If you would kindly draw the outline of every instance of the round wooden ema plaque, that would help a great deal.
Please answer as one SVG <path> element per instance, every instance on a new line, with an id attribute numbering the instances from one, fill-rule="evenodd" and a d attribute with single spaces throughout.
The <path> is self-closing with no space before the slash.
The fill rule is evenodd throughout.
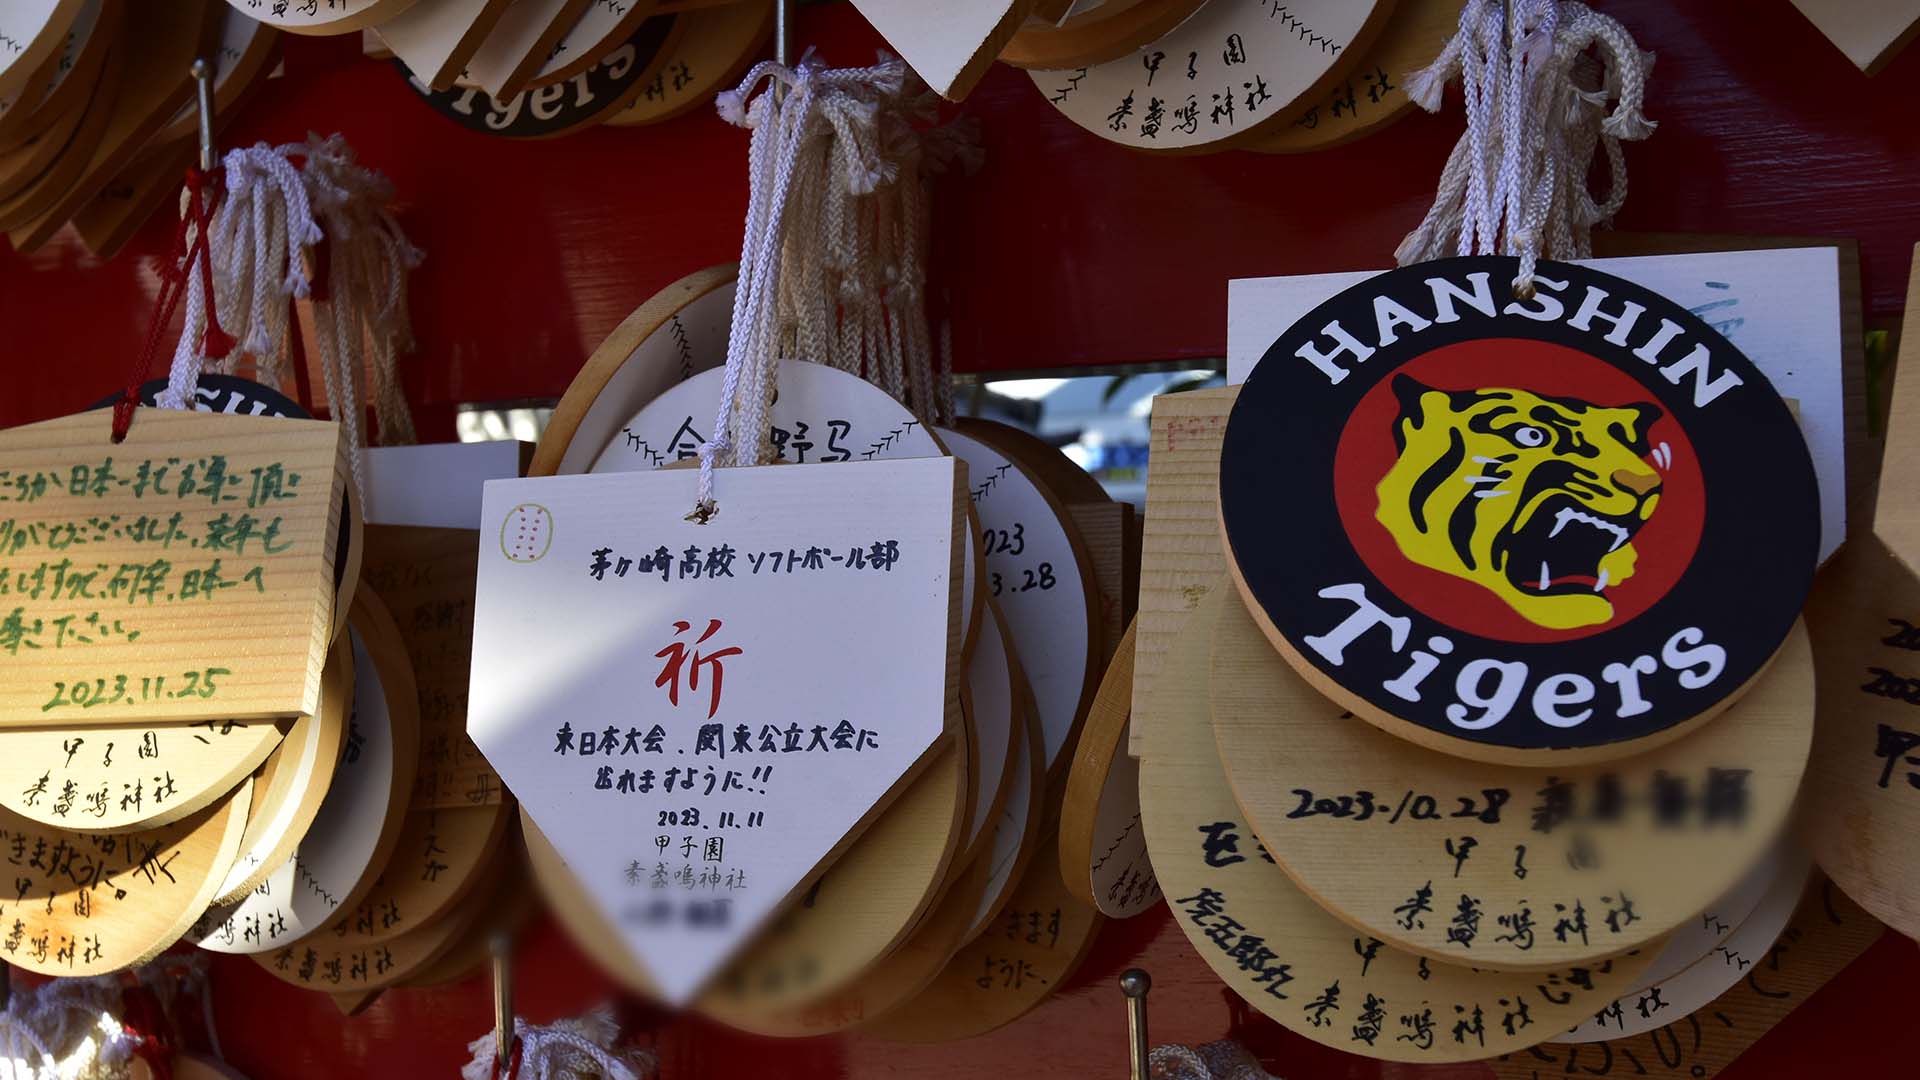
<path id="1" fill-rule="evenodd" d="M 914 1043 L 946 1042 L 987 1034 L 1023 1016 L 1069 978 L 1083 961 L 1103 921 L 1095 910 L 1068 893 L 1056 870 L 1057 854 L 1051 841 L 1039 848 L 1009 901 L 990 920 L 986 930 L 961 947 L 920 994 L 857 1027 L 862 1031 L 886 1039 Z"/>
<path id="2" fill-rule="evenodd" d="M 837 368 L 785 358 L 779 364 L 776 399 L 769 411 L 770 439 L 775 461 L 798 464 L 902 459 L 947 456 L 949 447 L 908 409 L 871 382 Z M 716 414 L 725 377 L 724 364 L 695 374 L 668 388 L 636 411 L 588 468 L 593 473 L 636 471 L 695 461 Z M 970 657 L 988 588 L 982 578 L 985 543 L 976 526 L 967 530 L 962 560 L 961 657 Z M 715 291 L 726 293 L 729 305 L 734 291 L 730 282 Z M 1018 625 L 1017 615 L 1010 613 L 1009 630 Z"/>
<path id="3" fill-rule="evenodd" d="M 1203 6 L 1207 0 L 1111 0 L 1053 26 L 1031 17 L 1005 46 L 997 59 L 1014 67 L 1058 71 L 1115 61 L 1171 32 Z"/>
<path id="4" fill-rule="evenodd" d="M 937 976 L 964 941 L 976 910 L 993 876 L 987 859 L 976 859 L 961 870 L 944 897 L 914 927 L 908 939 L 850 983 L 833 992 L 782 1011 L 753 1014 L 748 1030 L 759 1035 L 782 1037 L 805 1037 L 845 1030 L 913 998 Z"/>
<path id="5" fill-rule="evenodd" d="M 562 81 L 593 67 L 609 53 L 618 49 L 653 12 L 659 0 L 628 0 L 624 3 L 592 3 L 561 36 L 554 46 L 551 53 L 527 85 L 531 89 Z"/>
<path id="6" fill-rule="evenodd" d="M 661 68 L 679 31 L 678 16 L 666 15 L 647 19 L 634 29 L 624 43 L 606 53 L 588 67 L 560 81 L 521 91 L 502 103 L 480 87 L 459 85 L 436 92 L 409 77 L 408 83 L 436 112 L 473 131 L 516 139 L 550 139 L 601 123 L 628 106 Z M 396 68 L 406 74 L 405 64 L 395 59 Z"/>
<path id="7" fill-rule="evenodd" d="M 1009 765 L 1012 770 L 1001 809 L 995 816 L 991 839 L 980 859 L 989 875 L 973 909 L 963 940 L 972 940 L 1005 905 L 1023 879 L 1038 848 L 1043 821 L 1046 784 L 1041 730 L 1026 707 L 1016 707 L 1014 720 L 1019 743 Z"/>
<path id="8" fill-rule="evenodd" d="M 1674 1022 L 1706 1006 L 1745 978 L 1755 964 L 1764 961 L 1800 903 L 1810 872 L 1810 862 L 1796 850 L 1771 881 L 1748 918 L 1681 971 L 1651 983 L 1602 1007 L 1590 1018 L 1552 1041 L 1582 1043 L 1639 1035 Z"/>
<path id="9" fill-rule="evenodd" d="M 61 47 L 68 31 L 80 14 L 83 0 L 10 0 L 0 6 L 0 41 L 5 41 L 5 47 L 0 47 L 0 96 L 10 96 L 31 80 L 47 61 L 53 58 Z"/>
<path id="10" fill-rule="evenodd" d="M 504 902 L 502 895 L 520 887 L 504 869 L 504 859 L 497 858 L 487 867 L 478 891 L 434 921 L 420 924 L 410 931 L 377 944 L 366 945 L 338 940 L 331 932 L 323 931 L 283 944 L 272 952 L 253 955 L 254 962 L 281 980 L 298 987 L 336 994 L 362 993 L 400 984 L 429 969 L 462 941 L 474 925 Z"/>
<path id="11" fill-rule="evenodd" d="M 969 781 L 963 733 L 952 732 L 945 746 L 936 747 L 922 773 L 828 866 L 823 874 L 735 956 L 696 1001 L 695 1008 L 706 1016 L 742 1030 L 757 1031 L 762 1018 L 782 1015 L 848 986 L 901 945 L 939 898 L 966 835 Z"/>
<path id="12" fill-rule="evenodd" d="M 209 910 L 194 931 L 197 945 L 218 952 L 257 954 L 278 950 L 350 914 L 373 888 L 395 850 L 407 817 L 401 810 L 412 787 L 418 750 L 418 719 L 414 685 L 397 630 L 371 590 L 362 590 L 356 602 L 350 634 L 355 680 L 349 734 L 335 777 L 310 827 L 291 856 L 236 905 Z"/>
<path id="13" fill-rule="evenodd" d="M 570 475 L 589 472 L 594 462 L 622 433 L 621 428 L 643 407 L 674 384 L 708 368 L 724 365 L 729 337 L 737 266 L 727 263 L 694 272 L 664 288 L 627 316 L 592 354 L 559 401 L 529 463 L 528 476 Z"/>
<path id="14" fill-rule="evenodd" d="M 0 150 L 10 149 L 39 130 L 48 116 L 57 115 L 56 105 L 63 106 L 73 100 L 71 89 L 64 89 L 92 45 L 94 65 L 117 24 L 118 9 L 108 11 L 104 0 L 84 0 L 74 13 L 72 21 L 63 31 L 57 47 L 48 53 L 30 76 L 13 88 L 0 93 Z M 96 28 L 101 27 L 103 11 L 107 13 L 106 32 L 96 37 Z M 89 79 L 98 72 L 96 66 L 86 74 Z M 36 118 L 42 109 L 49 110 Z"/>
<path id="15" fill-rule="evenodd" d="M 1358 721 L 1316 693 L 1274 652 L 1240 603 L 1223 603 L 1212 628 L 1211 699 L 1214 732 L 1245 821 L 1298 886 L 1337 915 L 1397 948 L 1448 962 L 1508 971 L 1560 967 L 1636 949 L 1681 927 L 1739 880 L 1784 830 L 1805 766 L 1813 728 L 1812 660 L 1805 629 L 1796 629 L 1757 686 L 1714 723 L 1638 757 L 1591 766 L 1543 770 L 1489 764 L 1430 751 Z"/>
<path id="16" fill-rule="evenodd" d="M 1319 0 L 1281 5 L 1213 0 L 1172 31 L 1127 56 L 1084 68 L 1030 71 L 1031 78 L 1050 104 L 1080 127 L 1111 142 L 1151 152 L 1195 152 L 1224 149 L 1281 129 L 1318 99 L 1363 56 L 1394 5 L 1393 0 Z"/>
<path id="17" fill-rule="evenodd" d="M 1628 994 L 1637 994 L 1656 984 L 1671 979 L 1706 955 L 1750 918 L 1770 889 L 1792 863 L 1806 864 L 1806 857 L 1794 848 L 1791 840 L 1783 838 L 1754 865 L 1735 887 L 1719 897 L 1701 913 L 1670 936 L 1630 989 Z"/>
<path id="18" fill-rule="evenodd" d="M 534 881 L 554 916 L 581 951 L 630 992 L 650 1002 L 658 997 L 655 982 L 621 943 L 618 931 L 603 913 L 522 807 L 519 811 L 519 823 Z"/>
<path id="19" fill-rule="evenodd" d="M 255 776 L 255 795 L 238 857 L 216 896 L 215 905 L 234 904 L 261 884 L 272 871 L 286 863 L 313 823 L 331 786 L 346 745 L 354 684 L 351 645 L 338 639 L 333 644 L 323 676 L 320 705 L 315 715 L 299 719 Z"/>
<path id="20" fill-rule="evenodd" d="M 207 906 L 237 853 L 251 798 L 252 779 L 244 779 L 226 798 L 192 816 L 155 829 L 114 834 L 83 834 L 53 829 L 0 811 L 0 830 L 9 849 L 15 881 L 0 904 L 0 960 L 43 975 L 67 977 L 104 974 L 150 960 L 178 940 Z"/>
<path id="21" fill-rule="evenodd" d="M 1059 847 L 1062 874 L 1069 887 L 1109 917 L 1129 918 L 1157 904 L 1162 896 L 1148 858 L 1140 822 L 1138 763 L 1126 751 L 1132 704 L 1136 623 L 1130 623 L 1104 674 L 1074 752 L 1065 785 L 1059 820 Z"/>
<path id="22" fill-rule="evenodd" d="M 1650 290 L 1583 266 L 1541 262 L 1533 297 L 1513 298 L 1517 259 L 1491 256 L 1434 261 L 1368 278 L 1321 305 L 1277 339 L 1242 387 L 1228 420 L 1220 457 L 1220 516 L 1229 566 L 1252 614 L 1280 653 L 1320 692 L 1367 721 L 1426 747 L 1483 761 L 1557 768 L 1635 755 L 1682 736 L 1730 704 L 1760 675 L 1794 627 L 1811 579 L 1819 544 L 1816 483 L 1805 441 L 1789 410 L 1751 361 L 1697 316 Z"/>
<path id="23" fill-rule="evenodd" d="M 1819 690 L 1818 719 L 1797 831 L 1816 863 L 1843 891 L 1874 916 L 1911 939 L 1920 937 L 1920 779 L 1920 621 L 1920 579 L 1878 536 L 1852 538 L 1823 571 L 1808 604 Z"/>
<path id="24" fill-rule="evenodd" d="M 113 66 L 121 73 L 121 87 L 112 100 L 99 137 L 85 155 L 75 155 L 76 146 L 63 153 L 63 158 L 83 156 L 71 178 L 54 187 L 42 185 L 50 194 L 27 218 L 8 225 L 15 250 L 32 251 L 45 242 L 120 172 L 194 91 L 188 68 L 201 53 L 205 40 L 216 32 L 220 6 L 215 0 L 189 0 L 163 5 L 127 4 L 121 38 L 126 47 L 116 52 Z"/>
<path id="25" fill-rule="evenodd" d="M 1141 810 L 1151 859 L 1177 924 L 1215 973 L 1250 1005 L 1300 1035 L 1334 1048 L 1389 1061 L 1436 1063 L 1487 1058 L 1550 1040 L 1625 990 L 1651 958 L 1651 952 L 1548 972 L 1500 973 L 1427 960 L 1398 950 L 1341 922 L 1293 884 L 1283 869 L 1264 858 L 1221 766 L 1221 754 L 1209 737 L 1207 629 L 1223 608 L 1239 602 L 1222 582 L 1203 600 L 1172 647 L 1152 687 L 1154 722 L 1141 762 Z"/>
<path id="26" fill-rule="evenodd" d="M 227 0 L 228 4 L 240 12 L 280 30 L 309 35 L 336 35 L 354 32 L 373 27 L 411 7 L 417 0 L 267 0 Z"/>
<path id="27" fill-rule="evenodd" d="M 1023 430 L 1000 422 L 972 417 L 959 417 L 954 425 L 957 430 L 987 444 L 1006 457 L 1015 461 L 1061 502 L 1072 505 L 1087 503 L 1109 503 L 1113 500 L 1097 479 L 1069 458 L 1058 448 Z"/>
<path id="28" fill-rule="evenodd" d="M 0 153 L 0 209 L 29 194 L 40 179 L 65 151 L 88 113 L 91 97 L 87 96 L 70 104 L 53 115 L 46 125 L 15 146 Z"/>
<path id="29" fill-rule="evenodd" d="M 1042 732 L 1045 764 L 1050 775 L 1066 771 L 1065 750 L 1074 740 L 1098 676 L 1093 658 L 1098 648 L 1098 591 L 1093 579 L 1091 559 L 1063 508 L 1025 467 L 968 434 L 940 428 L 939 437 L 955 455 L 967 463 L 973 508 L 981 527 L 979 547 L 986 563 L 985 592 L 1003 613 L 1014 656 L 1027 677 Z"/>
<path id="30" fill-rule="evenodd" d="M 1396 9 L 1358 65 L 1289 125 L 1248 144 L 1247 149 L 1269 153 L 1297 153 L 1327 149 L 1369 135 L 1416 108 L 1403 87 L 1406 77 L 1434 61 L 1457 28 L 1461 4 L 1454 0 L 1397 0 Z"/>
<path id="31" fill-rule="evenodd" d="M 710 107 L 717 92 L 734 84 L 753 60 L 762 53 L 774 27 L 774 4 L 761 0 L 747 0 L 683 12 L 678 16 L 684 28 L 679 39 L 666 51 L 664 64 L 630 104 L 605 122 L 612 125 L 635 126 L 663 122 L 702 107 Z"/>
<path id="32" fill-rule="evenodd" d="M 0 732 L 0 807 L 41 824 L 82 832 L 115 832 L 167 824 L 198 811 L 231 792 L 240 781 L 255 770 L 281 742 L 286 725 L 263 721 L 211 721 L 187 725 L 114 725 L 56 729 L 8 729 Z"/>
<path id="33" fill-rule="evenodd" d="M 123 77 L 114 60 L 120 56 L 120 49 L 112 49 L 83 101 L 78 102 L 31 142 L 16 149 L 0 165 L 0 191 L 8 192 L 0 201 L 0 230 L 10 230 L 32 222 L 42 211 L 74 188 L 106 131 Z M 27 153 L 27 159 L 12 156 Z"/>
<path id="34" fill-rule="evenodd" d="M 1006 805 L 1014 772 L 1018 770 L 1016 746 L 1025 744 L 1024 726 L 1016 720 L 1015 697 L 1011 662 L 997 611 L 989 604 L 987 617 L 982 620 L 978 642 L 968 662 L 965 704 L 970 730 L 977 746 L 972 773 L 978 786 L 972 805 L 962 861 L 970 864 L 983 845 L 992 843 L 992 825 Z"/>
<path id="35" fill-rule="evenodd" d="M 504 802 L 483 806 L 408 811 L 397 845 L 376 885 L 352 911 L 337 917 L 328 931 L 334 939 L 346 945 L 377 945 L 433 922 L 473 893 L 498 855 L 512 808 Z"/>

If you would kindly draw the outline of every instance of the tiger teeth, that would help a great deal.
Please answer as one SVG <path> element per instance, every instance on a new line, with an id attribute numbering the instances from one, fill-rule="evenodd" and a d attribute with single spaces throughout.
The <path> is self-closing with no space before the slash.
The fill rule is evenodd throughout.
<path id="1" fill-rule="evenodd" d="M 1571 520 L 1585 523 L 1613 535 L 1614 539 L 1608 551 L 1616 550 L 1627 541 L 1629 537 L 1626 529 L 1616 524 L 1576 510 L 1570 507 L 1562 507 L 1557 513 L 1555 523 L 1549 534 L 1549 539 L 1557 536 Z"/>
<path id="2" fill-rule="evenodd" d="M 1603 567 L 1599 572 L 1597 580 L 1593 590 L 1596 594 L 1602 592 L 1607 586 L 1609 579 L 1608 571 Z"/>
<path id="3" fill-rule="evenodd" d="M 1551 581 L 1549 567 L 1547 563 L 1543 561 L 1540 568 L 1539 590 L 1544 591 L 1550 588 Z"/>

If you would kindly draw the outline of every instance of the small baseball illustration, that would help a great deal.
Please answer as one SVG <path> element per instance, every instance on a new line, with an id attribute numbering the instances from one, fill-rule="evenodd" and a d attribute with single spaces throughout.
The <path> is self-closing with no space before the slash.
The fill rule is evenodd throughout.
<path id="1" fill-rule="evenodd" d="M 501 529 L 501 549 L 509 560 L 518 563 L 529 563 L 537 561 L 546 555 L 551 545 L 553 534 L 553 520 L 548 509 L 538 504 L 524 503 L 513 508 L 506 516 Z"/>

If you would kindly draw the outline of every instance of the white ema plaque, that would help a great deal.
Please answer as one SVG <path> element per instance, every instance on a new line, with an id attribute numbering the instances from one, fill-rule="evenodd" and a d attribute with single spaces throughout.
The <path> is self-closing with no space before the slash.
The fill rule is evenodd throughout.
<path id="1" fill-rule="evenodd" d="M 873 811 L 897 793 L 947 731 L 947 704 L 956 692 L 961 465 L 949 457 L 863 463 L 726 468 L 717 476 L 718 513 L 705 525 L 687 521 L 699 478 L 695 469 L 490 481 L 483 500 L 468 731 L 670 1004 L 685 1003 Z"/>

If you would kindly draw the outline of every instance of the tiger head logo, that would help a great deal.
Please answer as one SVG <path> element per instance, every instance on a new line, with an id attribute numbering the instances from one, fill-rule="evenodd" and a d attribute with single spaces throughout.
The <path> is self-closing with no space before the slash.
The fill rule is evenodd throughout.
<path id="1" fill-rule="evenodd" d="M 1557 630 L 1606 623 L 1614 612 L 1606 592 L 1632 577 L 1637 557 L 1632 538 L 1657 509 L 1663 478 L 1646 458 L 1671 453 L 1667 446 L 1650 452 L 1647 432 L 1663 413 L 1654 404 L 1601 405 L 1514 389 L 1439 390 L 1399 374 L 1392 385 L 1401 406 L 1394 430 L 1398 459 L 1377 486 L 1377 520 L 1389 530 L 1402 554 L 1412 562 L 1483 586 L 1533 624 Z"/>

